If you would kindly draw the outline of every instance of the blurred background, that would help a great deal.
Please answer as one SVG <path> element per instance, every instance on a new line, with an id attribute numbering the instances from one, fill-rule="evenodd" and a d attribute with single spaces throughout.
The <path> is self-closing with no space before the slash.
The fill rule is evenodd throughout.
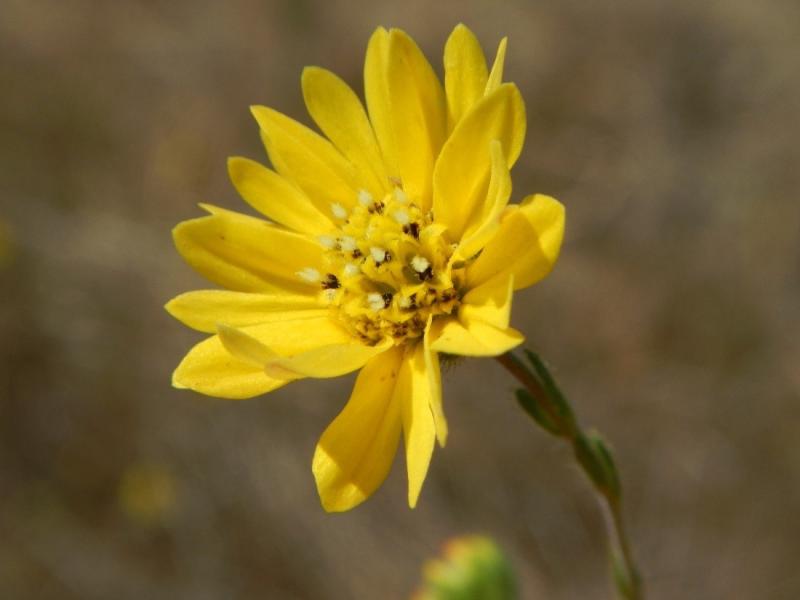
<path id="1" fill-rule="evenodd" d="M 307 123 L 299 86 L 301 67 L 314 63 L 334 70 L 360 92 L 363 53 L 375 26 L 400 26 L 413 35 L 439 72 L 445 38 L 459 20 L 473 28 L 490 57 L 502 35 L 510 39 L 505 77 L 518 83 L 528 104 L 528 142 L 515 171 L 515 199 L 535 191 L 555 195 L 568 207 L 568 229 L 561 260 L 550 278 L 515 298 L 514 322 L 553 367 L 585 424 L 596 427 L 612 441 L 622 471 L 629 528 L 651 598 L 800 598 L 800 397 L 800 143 L 800 5 L 795 1 L 442 0 L 435 3 L 325 0 L 132 1 L 0 1 L 0 546 L 0 597 L 10 599 L 340 599 L 407 598 L 420 580 L 420 566 L 452 535 L 475 532 L 493 536 L 515 564 L 527 598 L 610 598 L 602 521 L 587 485 L 566 449 L 534 427 L 514 404 L 511 380 L 493 360 L 463 362 L 445 372 L 445 401 L 452 431 L 448 447 L 436 454 L 417 510 L 406 508 L 403 459 L 374 498 L 348 515 L 326 515 L 320 507 L 309 467 L 316 439 L 346 401 L 353 378 L 295 384 L 255 401 L 225 402 L 170 388 L 170 372 L 199 336 L 169 318 L 161 306 L 179 292 L 208 286 L 175 253 L 169 232 L 178 221 L 200 215 L 201 200 L 246 211 L 227 180 L 226 156 L 242 155 L 266 161 L 248 105 L 265 103 Z"/>

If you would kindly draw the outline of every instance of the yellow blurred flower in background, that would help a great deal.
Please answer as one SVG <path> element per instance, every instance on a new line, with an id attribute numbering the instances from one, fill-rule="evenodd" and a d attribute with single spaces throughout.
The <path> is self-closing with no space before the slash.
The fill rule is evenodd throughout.
<path id="1" fill-rule="evenodd" d="M 148 463 L 136 463 L 129 466 L 123 473 L 118 490 L 119 503 L 122 509 L 129 518 L 144 524 L 156 524 L 164 520 L 175 507 L 176 497 L 175 482 L 170 472 L 165 466 Z"/>
<path id="2" fill-rule="evenodd" d="M 509 205 L 511 182 L 509 171 L 523 147 L 526 125 L 524 104 L 516 85 L 502 82 L 506 42 L 502 41 L 490 70 L 475 36 L 462 24 L 448 38 L 444 53 L 444 86 L 414 41 L 402 30 L 377 28 L 368 44 L 364 74 L 366 109 L 348 85 L 330 71 L 310 66 L 301 75 L 305 106 L 325 137 L 268 107 L 252 107 L 274 171 L 246 158 L 229 159 L 230 179 L 244 199 L 269 221 L 203 204 L 209 215 L 181 223 L 173 230 L 176 246 L 187 262 L 205 277 L 226 289 L 188 292 L 168 302 L 167 310 L 186 325 L 213 335 L 192 348 L 173 374 L 174 386 L 234 400 L 260 395 L 304 377 L 330 378 L 361 369 L 349 402 L 321 436 L 312 464 L 323 507 L 329 511 L 346 511 L 367 499 L 386 478 L 402 435 L 405 441 L 409 506 L 415 507 L 437 441 L 444 446 L 448 430 L 442 406 L 438 353 L 485 357 L 502 354 L 524 341 L 521 334 L 509 326 L 512 292 L 536 283 L 549 272 L 558 256 L 564 228 L 564 207 L 554 199 L 540 195 L 529 196 L 517 205 Z"/>

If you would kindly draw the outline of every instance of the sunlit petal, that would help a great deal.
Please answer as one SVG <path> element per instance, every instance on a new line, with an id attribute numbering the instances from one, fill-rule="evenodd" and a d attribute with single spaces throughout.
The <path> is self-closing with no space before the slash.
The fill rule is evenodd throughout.
<path id="1" fill-rule="evenodd" d="M 270 108 L 262 106 L 253 106 L 251 110 L 261 129 L 263 141 L 272 164 L 277 171 L 300 187 L 316 207 L 326 215 L 331 202 L 338 202 L 345 206 L 355 203 L 357 191 L 363 187 L 363 180 L 351 163 L 344 158 L 329 141 L 298 122 Z"/>
<path id="2" fill-rule="evenodd" d="M 526 126 L 524 105 L 518 89 L 512 84 L 503 84 L 495 91 L 478 102 L 473 109 L 461 120 L 444 146 L 435 166 L 433 208 L 436 219 L 448 227 L 450 239 L 457 241 L 463 234 L 473 214 L 483 209 L 492 170 L 491 147 L 494 140 L 500 140 L 502 151 L 510 168 L 518 158 L 524 139 Z"/>
<path id="3" fill-rule="evenodd" d="M 389 181 L 377 141 L 363 105 L 351 88 L 337 76 L 329 71 L 318 67 L 308 67 L 303 71 L 302 80 L 303 95 L 309 113 L 323 132 L 341 152 L 365 176 L 365 186 L 373 195 L 380 196 L 389 190 Z"/>
<path id="4" fill-rule="evenodd" d="M 407 349 L 402 364 L 395 392 L 396 400 L 400 405 L 405 443 L 408 480 L 408 501 L 411 508 L 415 507 L 429 467 L 436 439 L 436 426 L 431 406 L 442 402 L 432 397 L 434 393 L 440 393 L 438 385 L 432 380 L 438 380 L 438 368 L 435 374 L 430 362 L 426 360 L 426 350 L 422 343 Z"/>
<path id="5" fill-rule="evenodd" d="M 475 262 L 467 270 L 467 287 L 475 287 L 502 272 L 513 274 L 515 289 L 520 289 L 534 284 L 549 273 L 558 257 L 563 237 L 565 216 L 564 206 L 555 199 L 542 195 L 536 195 L 527 197 L 519 207 L 514 207 L 502 218 L 501 225 Z"/>
<path id="6" fill-rule="evenodd" d="M 449 131 L 453 128 L 485 93 L 488 75 L 485 57 L 478 41 L 474 34 L 464 24 L 459 24 L 450 35 L 445 46 L 444 55 L 445 86 L 448 108 Z"/>
<path id="7" fill-rule="evenodd" d="M 394 348 L 372 359 L 360 372 L 351 396 L 344 409 L 325 430 L 316 448 L 312 468 L 323 507 L 330 512 L 346 511 L 363 502 L 381 485 L 387 476 L 397 450 L 401 429 L 400 407 L 395 396 L 395 387 L 403 354 L 403 349 Z"/>
<path id="8" fill-rule="evenodd" d="M 431 332 L 431 349 L 437 352 L 466 356 L 497 356 L 509 351 L 523 342 L 525 337 L 512 328 L 500 329 L 477 319 L 464 321 L 453 319 L 446 320 L 442 319 L 434 323 Z"/>
<path id="9" fill-rule="evenodd" d="M 231 181 L 244 200 L 258 211 L 273 221 L 301 233 L 320 234 L 328 231 L 334 226 L 326 214 L 319 210 L 297 186 L 285 178 L 257 162 L 241 157 L 231 157 L 228 161 L 228 170 Z"/>
<path id="10" fill-rule="evenodd" d="M 182 294 L 172 299 L 165 307 L 170 314 L 188 326 L 200 331 L 216 333 L 218 323 L 225 323 L 231 326 L 239 327 L 277 321 L 290 321 L 303 318 L 318 318 L 328 316 L 329 310 L 321 307 L 318 297 L 306 295 L 248 293 L 224 290 L 199 290 Z"/>
<path id="11" fill-rule="evenodd" d="M 322 269 L 322 249 L 309 238 L 270 224 L 262 220 L 211 206 L 203 205 L 212 215 L 182 222 L 173 231 L 176 247 L 187 262 L 208 279 L 229 289 L 240 291 L 280 292 L 307 294 L 318 292 L 319 286 L 301 279 L 295 274 L 307 267 Z"/>
<path id="12" fill-rule="evenodd" d="M 194 346 L 181 362 L 173 374 L 173 386 L 180 388 L 187 388 L 206 395 L 229 399 L 244 399 L 260 395 L 276 389 L 286 384 L 288 380 L 268 377 L 263 369 L 233 356 L 222 344 L 218 336 L 213 336 Z"/>

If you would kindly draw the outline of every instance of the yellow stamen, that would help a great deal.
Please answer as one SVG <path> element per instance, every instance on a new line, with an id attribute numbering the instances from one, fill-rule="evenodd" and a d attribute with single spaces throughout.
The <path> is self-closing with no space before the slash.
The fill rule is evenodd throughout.
<path id="1" fill-rule="evenodd" d="M 432 215 L 422 211 L 417 203 L 398 187 L 378 200 L 364 190 L 359 192 L 358 201 L 349 213 L 341 205 L 333 204 L 332 211 L 344 221 L 338 229 L 319 238 L 326 256 L 325 281 L 316 273 L 324 288 L 335 282 L 335 289 L 326 289 L 324 298 L 332 306 L 340 320 L 357 336 L 372 345 L 390 336 L 397 344 L 421 336 L 429 317 L 456 312 L 460 297 L 458 290 L 463 280 L 463 262 L 456 270 L 449 264 L 453 249 L 442 228 L 432 223 Z"/>

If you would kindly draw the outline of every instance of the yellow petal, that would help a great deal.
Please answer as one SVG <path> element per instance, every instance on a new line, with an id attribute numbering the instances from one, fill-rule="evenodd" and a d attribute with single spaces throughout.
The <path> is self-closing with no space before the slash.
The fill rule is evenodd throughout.
<path id="1" fill-rule="evenodd" d="M 351 343 L 353 338 L 337 321 L 326 315 L 312 318 L 279 321 L 244 327 L 235 329 L 256 340 L 274 354 L 283 357 L 290 357 L 322 347 L 330 345 Z"/>
<path id="2" fill-rule="evenodd" d="M 528 196 L 519 207 L 509 207 L 508 212 L 502 219 L 499 229 L 480 255 L 466 270 L 466 284 L 468 288 L 475 287 L 502 272 L 513 274 L 515 290 L 532 285 L 548 274 L 558 257 L 563 236 L 565 214 L 563 205 L 553 198 L 542 195 Z"/>
<path id="3" fill-rule="evenodd" d="M 268 322 L 292 320 L 304 318 L 317 318 L 325 316 L 330 312 L 327 308 L 321 308 L 316 296 L 309 296 L 286 294 L 265 294 L 238 292 L 223 290 L 200 290 L 184 293 L 174 298 L 164 307 L 171 315 L 188 326 L 200 331 L 216 333 L 218 323 L 225 323 L 235 327 L 239 327 Z"/>
<path id="4" fill-rule="evenodd" d="M 358 190 L 365 185 L 354 168 L 333 146 L 330 142 L 298 122 L 272 109 L 262 106 L 253 106 L 251 110 L 261 129 L 262 137 L 270 159 L 276 171 L 293 182 L 302 189 L 314 205 L 325 215 L 330 215 L 331 203 L 338 203 L 345 207 L 350 207 L 355 203 Z"/>
<path id="5" fill-rule="evenodd" d="M 254 161 L 241 157 L 231 157 L 228 161 L 228 170 L 231 181 L 243 199 L 255 209 L 273 221 L 301 233 L 320 234 L 329 232 L 334 226 L 331 220 L 311 203 L 307 196 L 295 185 L 275 172 Z"/>
<path id="6" fill-rule="evenodd" d="M 222 344 L 218 336 L 212 336 L 194 346 L 182 361 L 173 374 L 173 386 L 180 388 L 187 388 L 206 395 L 229 399 L 242 399 L 261 395 L 285 385 L 288 381 L 267 376 L 263 369 L 233 356 Z"/>
<path id="7" fill-rule="evenodd" d="M 392 344 L 389 340 L 373 346 L 372 347 L 355 341 L 348 343 L 328 345 L 291 357 L 273 359 L 267 366 L 267 373 L 273 372 L 277 373 L 286 372 L 294 373 L 300 376 L 318 378 L 326 378 L 337 377 L 361 368 L 368 360 L 386 351 Z M 275 367 L 279 371 L 272 371 Z"/>
<path id="8" fill-rule="evenodd" d="M 369 361 L 359 373 L 352 395 L 344 409 L 325 430 L 317 446 L 312 467 L 322 505 L 326 511 L 337 512 L 349 510 L 367 499 L 383 482 L 387 476 L 397 450 L 401 428 L 399 404 L 393 395 L 403 353 L 402 349 L 395 347 Z"/>
<path id="9" fill-rule="evenodd" d="M 500 140 L 503 152 L 510 168 L 518 157 L 524 140 L 526 123 L 524 103 L 518 90 L 513 84 L 503 84 L 494 92 L 477 103 L 473 109 L 461 120 L 445 144 L 437 161 L 434 173 L 434 187 L 433 208 L 436 220 L 448 226 L 450 238 L 454 242 L 460 239 L 469 223 L 471 216 L 481 210 L 486 197 L 491 170 L 491 141 Z"/>
<path id="10" fill-rule="evenodd" d="M 432 322 L 432 318 L 429 317 L 429 321 L 426 328 L 423 340 L 423 348 L 426 368 L 429 375 L 429 381 L 431 389 L 430 396 L 430 406 L 434 420 L 436 435 L 438 442 L 441 447 L 445 446 L 448 435 L 448 426 L 443 407 L 443 398 L 441 388 L 441 375 L 438 354 L 430 349 L 430 343 L 431 339 L 429 333 Z"/>
<path id="11" fill-rule="evenodd" d="M 211 281 L 229 289 L 240 291 L 283 291 L 304 294 L 315 294 L 319 292 L 319 284 L 306 282 L 298 276 L 297 272 L 310 267 L 319 271 L 323 270 L 321 246 L 304 236 L 270 224 L 262 220 L 215 207 L 203 205 L 212 215 L 182 222 L 173 231 L 176 247 L 187 262 L 201 274 Z"/>
<path id="12" fill-rule="evenodd" d="M 308 67 L 303 71 L 302 84 L 304 99 L 309 113 L 322 131 L 341 152 L 369 181 L 368 189 L 376 199 L 382 197 L 388 190 L 389 181 L 372 127 L 362 104 L 351 88 L 337 76 L 330 71 L 317 67 Z"/>
<path id="13" fill-rule="evenodd" d="M 496 55 L 486 86 L 485 94 L 488 95 L 494 92 L 502 84 L 504 64 L 507 44 L 507 38 L 504 38 L 500 41 Z"/>
<path id="14" fill-rule="evenodd" d="M 444 53 L 445 86 L 448 109 L 448 115 L 449 129 L 452 129 L 484 94 L 488 78 L 488 74 L 485 57 L 478 41 L 474 34 L 464 24 L 459 24 L 455 28 L 446 42 Z"/>
<path id="15" fill-rule="evenodd" d="M 267 364 L 278 356 L 275 352 L 251 335 L 239 329 L 223 324 L 218 324 L 218 336 L 223 345 L 234 357 L 255 367 L 263 369 Z M 272 372 L 269 376 L 285 379 L 292 379 L 291 374 L 283 372 L 279 374 Z"/>
<path id="16" fill-rule="evenodd" d="M 405 444 L 408 479 L 408 501 L 411 508 L 415 507 L 429 467 L 436 439 L 436 427 L 431 407 L 442 400 L 432 398 L 438 386 L 431 381 L 438 376 L 426 360 L 426 351 L 422 343 L 406 349 L 395 393 L 401 408 Z"/>
<path id="17" fill-rule="evenodd" d="M 478 320 L 504 331 L 509 325 L 513 292 L 513 277 L 506 273 L 502 273 L 470 291 L 464 296 L 462 305 L 459 310 L 459 317 L 468 322 Z"/>
<path id="18" fill-rule="evenodd" d="M 434 322 L 430 334 L 432 339 L 431 344 L 431 349 L 437 352 L 467 356 L 497 356 L 506 352 L 523 342 L 524 338 L 519 332 L 511 328 L 500 329 L 477 319 L 471 320 L 442 319 Z"/>
<path id="19" fill-rule="evenodd" d="M 387 165 L 389 177 L 399 177 L 406 192 L 426 210 L 430 205 L 431 191 L 431 176 L 435 159 L 444 140 L 446 124 L 446 103 L 442 86 L 432 68 L 416 44 L 405 32 L 395 29 L 388 32 L 379 28 L 370 40 L 365 67 L 365 86 L 368 111 Z"/>
<path id="20" fill-rule="evenodd" d="M 238 329 L 221 324 L 217 328 L 223 344 L 234 356 L 263 368 L 268 375 L 278 378 L 293 378 L 304 377 L 325 378 L 336 377 L 361 368 L 370 358 L 387 350 L 393 344 L 389 341 L 371 346 L 362 344 L 329 318 L 297 320 L 279 327 L 274 324 L 267 325 L 258 330 L 252 328 Z M 287 342 L 277 337 L 288 327 L 292 336 L 302 336 L 288 352 L 280 347 Z"/>
<path id="21" fill-rule="evenodd" d="M 468 259 L 477 254 L 493 236 L 499 227 L 500 217 L 508 203 L 512 189 L 511 178 L 506 161 L 503 155 L 501 144 L 497 139 L 491 142 L 491 175 L 487 195 L 484 203 L 475 207 L 475 213 L 467 224 L 467 230 L 453 257 L 454 258 Z"/>
<path id="22" fill-rule="evenodd" d="M 386 75 L 388 42 L 389 34 L 385 28 L 379 26 L 370 37 L 366 53 L 364 71 L 364 87 L 366 104 L 370 120 L 387 166 L 390 170 L 389 175 L 399 176 L 395 166 L 397 162 L 397 150 L 394 144 L 394 137 L 391 118 L 389 112 L 390 106 Z"/>

